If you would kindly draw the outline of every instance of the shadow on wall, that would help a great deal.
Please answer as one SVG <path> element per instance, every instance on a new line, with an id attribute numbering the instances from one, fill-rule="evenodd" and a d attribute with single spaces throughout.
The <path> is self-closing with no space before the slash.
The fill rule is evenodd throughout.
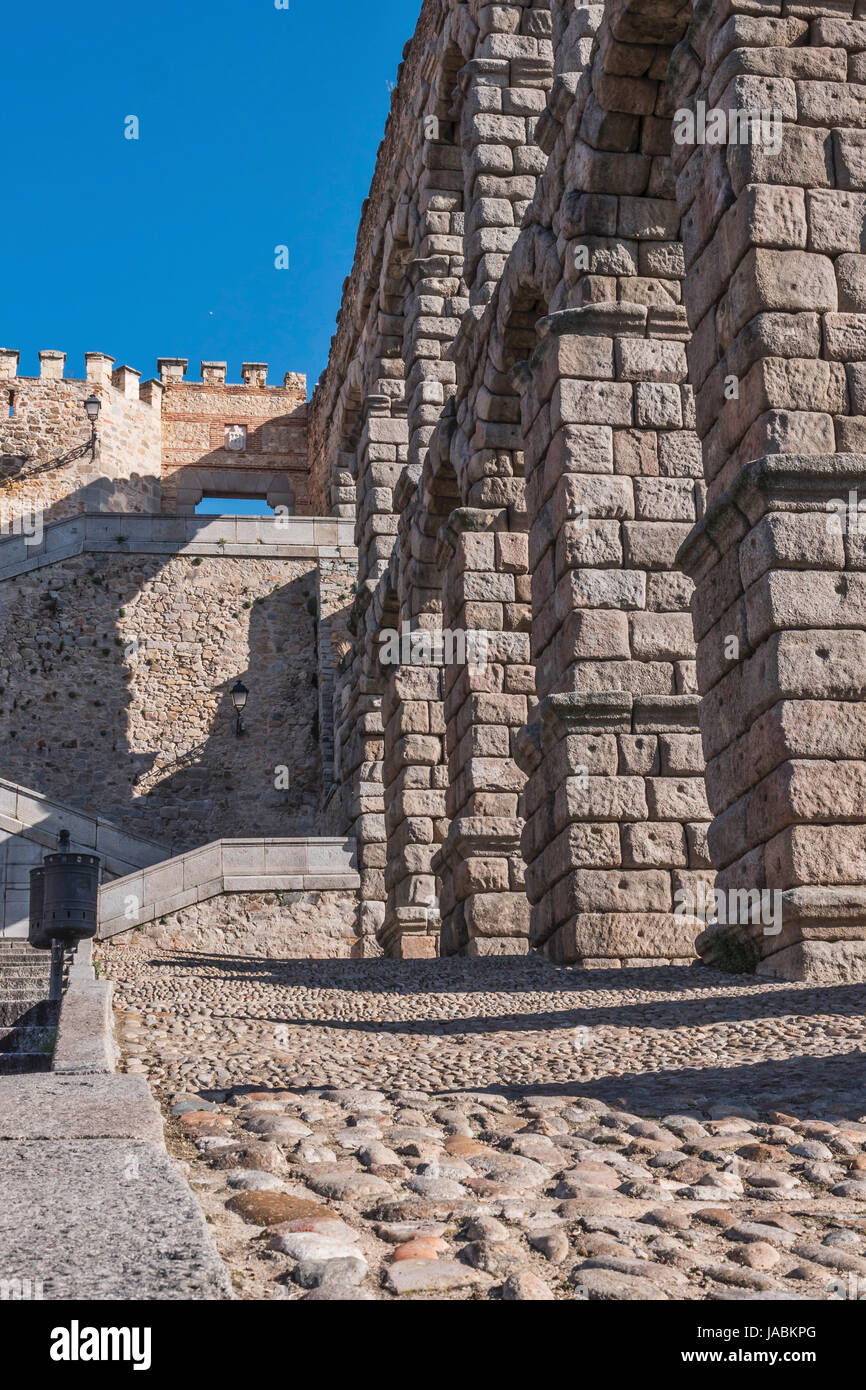
<path id="1" fill-rule="evenodd" d="M 75 556 L 0 583 L 0 775 L 40 793 L 105 816 L 132 833 L 146 834 L 176 853 L 222 837 L 288 836 L 314 833 L 321 778 L 318 736 L 316 573 L 314 560 L 123 553 L 123 513 L 117 513 L 117 552 Z M 237 738 L 230 691 L 239 679 L 250 690 L 243 737 Z M 44 524 L 60 519 L 48 511 Z"/>
<path id="2" fill-rule="evenodd" d="M 159 511 L 159 478 L 150 473 L 131 473 L 125 477 L 115 477 L 108 473 L 91 479 L 81 487 L 48 503 L 39 494 L 42 484 L 49 486 L 84 446 L 86 442 L 63 453 L 35 463 L 28 455 L 0 453 L 0 508 L 5 534 L 9 533 L 8 513 L 43 507 L 44 524 L 69 519 L 84 512 L 117 512 L 139 515 Z M 94 468 L 100 465 L 97 457 Z"/>

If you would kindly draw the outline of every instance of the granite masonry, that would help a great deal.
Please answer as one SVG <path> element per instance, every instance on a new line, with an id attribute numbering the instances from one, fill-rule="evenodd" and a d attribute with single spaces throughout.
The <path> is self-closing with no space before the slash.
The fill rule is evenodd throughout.
<path id="1" fill-rule="evenodd" d="M 585 6 L 570 0 L 425 0 L 400 70 L 327 365 L 308 406 L 303 377 L 268 387 L 266 366 L 248 362 L 232 387 L 224 363 L 203 363 L 201 383 L 186 383 L 187 360 L 162 358 L 154 383 L 91 353 L 85 382 L 64 381 L 61 354 L 43 353 L 40 381 L 17 377 L 17 353 L 0 353 L 0 381 L 11 411 L 0 427 L 0 499 L 15 516 L 44 508 L 49 549 L 0 540 L 5 753 L 1 774 L 61 800 L 78 797 L 129 829 L 186 850 L 218 836 L 331 835 L 353 843 L 359 896 L 355 938 L 394 957 L 547 955 L 557 964 L 614 968 L 706 962 L 783 978 L 841 984 L 866 980 L 866 646 L 859 488 L 866 470 L 866 0 L 615 0 Z M 265 497 L 278 509 L 269 536 L 187 531 L 198 499 L 209 494 Z M 62 455 L 87 442 L 82 400 L 92 390 L 103 402 L 97 456 L 66 467 Z M 109 512 L 118 531 L 91 544 L 49 525 Z M 238 676 L 251 688 L 247 740 L 234 742 L 227 693 Z M 278 533 L 282 519 L 311 530 Z"/>
<path id="2" fill-rule="evenodd" d="M 359 575 L 334 709 L 344 831 L 356 837 L 367 925 L 391 955 L 510 954 L 540 948 L 559 962 L 612 966 L 693 959 L 696 939 L 707 960 L 785 978 L 866 979 L 866 898 L 863 697 L 866 680 L 856 493 L 866 465 L 863 419 L 866 213 L 862 100 L 866 30 L 862 1 L 688 4 L 673 0 L 488 4 L 427 0 L 404 58 L 326 368 L 309 408 L 313 507 L 355 520 Z M 486 633 L 485 660 L 448 659 L 428 634 Z M 391 632 L 404 634 L 399 660 L 388 655 Z"/>

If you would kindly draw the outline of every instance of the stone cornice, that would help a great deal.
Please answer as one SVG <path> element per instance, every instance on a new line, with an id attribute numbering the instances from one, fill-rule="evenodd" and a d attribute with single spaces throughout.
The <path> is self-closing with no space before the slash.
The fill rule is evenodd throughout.
<path id="1" fill-rule="evenodd" d="M 840 496 L 845 500 L 849 491 L 861 486 L 866 478 L 866 454 L 835 453 L 822 455 L 803 455 L 783 454 L 765 456 L 750 463 L 741 471 L 730 488 L 710 507 L 706 515 L 692 530 L 677 553 L 676 564 L 693 578 L 699 578 L 738 540 L 766 514 L 786 511 L 825 512 L 828 501 Z"/>

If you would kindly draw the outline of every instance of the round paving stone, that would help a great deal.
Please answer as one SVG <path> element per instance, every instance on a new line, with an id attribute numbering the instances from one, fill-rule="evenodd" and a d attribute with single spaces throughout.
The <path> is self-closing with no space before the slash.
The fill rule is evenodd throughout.
<path id="1" fill-rule="evenodd" d="M 386 1277 L 386 1286 L 390 1292 L 400 1295 L 428 1292 L 441 1292 L 489 1285 L 490 1279 L 480 1271 L 471 1268 L 467 1265 L 451 1260 L 432 1261 L 427 1259 L 414 1259 L 392 1264 Z"/>
<path id="2" fill-rule="evenodd" d="M 312 1133 L 309 1127 L 299 1121 L 284 1115 L 271 1115 L 267 1114 L 260 1116 L 255 1115 L 244 1121 L 244 1129 L 253 1134 L 258 1134 L 273 1140 L 285 1140 L 308 1138 Z"/>
<path id="3" fill-rule="evenodd" d="M 297 1198 L 285 1193 L 269 1192 L 241 1192 L 226 1203 L 227 1209 L 236 1214 L 249 1224 L 265 1227 L 270 1227 L 299 1217 L 318 1216 L 331 1216 L 329 1209 L 306 1200 Z"/>
<path id="4" fill-rule="evenodd" d="M 361 1198 L 393 1195 L 393 1187 L 388 1181 L 371 1174 L 324 1164 L 312 1167 L 307 1178 L 307 1183 L 312 1190 L 324 1196 L 346 1201 Z"/>

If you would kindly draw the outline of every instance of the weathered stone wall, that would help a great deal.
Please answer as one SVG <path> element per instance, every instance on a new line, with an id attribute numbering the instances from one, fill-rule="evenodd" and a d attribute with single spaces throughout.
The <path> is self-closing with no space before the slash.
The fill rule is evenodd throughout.
<path id="1" fill-rule="evenodd" d="M 358 508 L 358 549 L 374 548 L 355 610 L 356 655 L 343 680 L 344 711 L 353 711 L 366 690 L 383 761 L 357 759 L 369 775 L 354 809 L 366 818 L 354 833 L 384 842 L 385 915 L 380 936 L 390 950 L 416 952 L 442 918 L 443 950 L 486 954 L 525 950 L 530 940 L 568 958 L 687 957 L 697 928 L 673 922 L 673 896 L 684 875 L 706 869 L 701 827 L 707 816 L 700 784 L 688 581 L 671 573 L 674 553 L 696 517 L 700 463 L 687 386 L 677 213 L 665 212 L 664 121 L 648 122 L 641 165 L 655 202 L 584 196 L 571 155 L 576 129 L 597 120 L 591 89 L 578 90 L 602 11 L 540 5 L 425 7 L 421 32 L 429 54 L 435 18 L 438 72 L 412 91 L 415 42 L 409 46 L 392 128 L 407 110 L 452 118 L 447 134 L 459 152 L 461 177 L 429 193 L 439 149 L 430 147 L 415 189 L 406 157 L 397 176 L 394 131 L 382 147 L 378 173 L 403 182 L 410 211 L 394 209 L 391 239 L 411 224 L 413 204 L 428 195 L 461 219 L 438 229 L 459 281 L 463 312 L 449 326 L 434 284 L 425 284 L 424 309 L 440 313 L 435 352 L 424 343 L 415 394 L 409 395 L 410 361 L 422 335 L 402 336 L 407 421 L 393 420 L 395 394 L 369 397 L 355 456 L 358 501 L 366 498 L 364 463 L 373 438 L 398 452 L 388 462 L 392 492 Z M 588 793 L 554 809 L 565 793 L 552 779 L 582 770 L 543 754 L 532 802 L 532 828 L 523 842 L 526 773 L 535 770 L 535 694 L 612 692 L 627 698 L 622 756 L 611 744 L 633 823 L 655 823 L 651 844 L 639 846 L 613 810 L 606 825 Z M 565 345 L 558 322 L 541 382 L 532 382 L 536 364 L 514 371 L 539 345 L 538 320 L 606 298 L 629 300 L 644 339 L 648 321 L 663 343 L 614 361 L 613 332 L 603 323 L 589 339 Z M 376 660 L 382 628 L 403 623 L 417 629 L 483 630 L 489 639 L 485 663 L 382 671 Z M 354 274 L 347 288 L 330 367 L 313 401 L 313 420 L 359 377 L 343 365 L 358 360 L 359 339 L 346 308 L 375 302 L 371 239 L 362 229 Z M 418 323 L 413 258 L 398 285 L 403 324 Z M 661 773 L 659 736 L 692 738 L 688 764 L 667 757 Z M 327 438 L 313 458 L 317 477 L 349 458 Z M 690 772 L 677 807 L 654 783 Z M 633 711 L 633 697 L 658 696 L 651 711 Z M 523 857 L 532 867 L 529 898 L 536 906 L 531 929 Z M 592 949 L 575 931 L 578 916 L 591 928 Z M 430 103 L 437 92 L 451 94 L 444 107 Z M 390 328 L 399 327 L 392 286 Z"/>
<path id="2" fill-rule="evenodd" d="M 352 959 L 361 949 L 358 896 L 350 891 L 289 891 L 274 893 L 243 893 L 218 896 L 101 944 L 99 949 L 112 955 L 125 950 L 139 951 L 147 941 L 162 949 L 226 955 L 250 956 L 256 954 L 275 959 Z M 365 944 L 365 953 L 370 955 L 370 943 Z"/>
<path id="3" fill-rule="evenodd" d="M 588 7 L 428 3 L 406 55 L 328 366 L 313 403 L 314 489 L 343 514 L 356 500 L 361 582 L 340 689 L 348 818 L 383 882 L 369 881 L 388 951 L 422 951 L 441 921 L 443 950 L 524 950 L 527 938 L 565 961 L 688 959 L 700 923 L 684 907 L 715 881 L 729 894 L 780 892 L 789 916 L 778 936 L 750 924 L 766 969 L 791 973 L 866 970 L 860 805 L 844 791 L 863 777 L 855 703 L 863 696 L 855 489 L 864 464 L 859 400 L 866 306 L 860 287 L 866 220 L 858 82 L 865 45 L 859 0 L 781 8 L 737 0 L 690 9 L 674 0 L 624 0 Z M 492 640 L 483 666 L 407 662 L 387 670 L 377 658 L 384 628 L 483 628 Z M 721 140 L 699 133 L 708 107 L 731 133 Z M 714 825 L 708 837 L 697 690 Z"/>
<path id="4" fill-rule="evenodd" d="M 41 354 L 41 378 L 22 378 L 17 375 L 18 353 L 0 352 L 0 521 L 8 534 L 15 519 L 41 513 L 44 523 L 88 511 L 158 512 L 160 508 L 161 424 L 158 394 L 139 398 L 138 373 L 129 373 L 135 395 L 127 394 L 127 369 L 122 369 L 116 386 L 111 383 L 111 359 L 99 354 L 88 355 L 87 380 L 63 379 L 64 354 Z M 97 455 L 64 462 L 65 456 L 89 442 L 91 433 L 83 402 L 94 393 L 101 400 Z"/>
<path id="5" fill-rule="evenodd" d="M 140 373 L 128 367 L 115 368 L 112 358 L 100 353 L 87 353 L 87 380 L 64 378 L 65 353 L 40 352 L 40 378 L 18 376 L 19 353 L 0 348 L 0 519 L 7 528 L 13 518 L 39 510 L 45 523 L 88 511 L 118 511 L 191 516 L 204 493 L 260 497 L 294 515 L 311 515 L 305 375 L 287 372 L 282 386 L 267 386 L 267 364 L 243 364 L 243 384 L 225 383 L 226 363 L 202 363 L 202 382 L 185 382 L 186 359 L 159 359 L 160 379 L 142 383 Z M 88 443 L 92 432 L 83 406 L 86 398 L 95 394 L 100 400 L 95 458 L 85 449 L 83 458 L 66 457 Z M 228 447 L 231 427 L 240 448 Z"/>
<path id="6" fill-rule="evenodd" d="M 318 582 L 317 608 L 318 690 L 318 739 L 320 747 L 322 770 L 322 804 L 320 816 L 320 834 L 339 833 L 343 821 L 335 731 L 335 694 L 340 664 L 352 647 L 348 621 L 357 585 L 357 566 L 354 558 L 341 555 L 329 556 L 320 552 L 317 574 Z"/>
<path id="7" fill-rule="evenodd" d="M 320 627 L 314 717 L 324 744 L 321 817 L 357 841 L 361 891 L 360 932 L 394 955 L 503 954 L 541 947 L 559 960 L 595 964 L 689 960 L 700 928 L 698 901 L 712 887 L 737 903 L 778 896 L 785 922 L 768 930 L 764 909 L 734 923 L 767 974 L 866 979 L 866 749 L 859 711 L 866 688 L 859 485 L 865 472 L 866 202 L 863 114 L 866 0 L 798 2 L 621 0 L 583 7 L 570 0 L 426 0 L 401 69 L 326 369 L 310 404 L 311 510 L 356 520 L 357 581 L 344 555 L 329 555 L 307 600 Z M 232 402 L 215 363 L 200 388 L 182 386 L 183 362 L 164 360 L 166 389 L 175 401 L 171 456 L 191 480 L 198 450 L 209 449 L 237 486 L 219 437 Z M 417 653 L 424 634 L 486 634 L 483 659 Z M 18 711 L 41 728 L 54 696 L 45 689 L 36 713 L 24 663 L 6 662 Z M 61 664 L 66 650 L 49 589 L 46 628 Z M 155 747 L 144 738 L 145 777 L 164 777 Z M 202 610 L 189 592 L 181 606 L 193 638 Z M 172 708 L 171 722 L 191 738 L 194 715 Z M 19 615 L 38 653 L 31 598 Z M 723 933 L 708 933 L 700 949 L 719 959 Z M 249 400 L 269 390 L 249 363 Z M 92 375 L 103 380 L 111 360 L 94 355 Z M 394 634 L 410 644 L 395 657 L 384 654 Z M 115 373 L 117 391 L 134 394 L 130 376 Z"/>
<path id="8" fill-rule="evenodd" d="M 423 952 L 434 947 L 439 921 L 433 867 L 448 833 L 444 672 L 431 674 L 435 689 L 418 690 L 419 672 L 383 671 L 378 660 L 382 628 L 442 626 L 443 610 L 437 529 L 460 499 L 457 488 L 440 490 L 451 502 L 434 525 L 408 523 L 396 557 L 400 514 L 408 517 L 436 428 L 456 388 L 458 370 L 451 350 L 465 319 L 484 313 L 545 159 L 532 140 L 554 71 L 549 4 L 500 6 L 426 3 L 405 59 L 359 236 L 355 268 L 346 286 L 330 363 L 311 406 L 311 454 L 317 495 L 343 515 L 356 503 L 360 585 L 352 622 L 357 642 L 338 691 L 340 764 L 346 795 L 346 818 L 358 840 L 366 911 L 380 913 L 382 937 L 393 951 Z M 514 809 L 515 789 L 489 789 L 498 809 Z M 496 814 L 479 788 L 469 789 L 464 780 L 469 805 Z M 512 816 L 506 834 L 512 864 L 520 859 Z M 496 483 L 482 490 L 485 505 L 503 506 Z"/>
<path id="9" fill-rule="evenodd" d="M 243 385 L 226 383 L 226 363 L 201 363 L 202 382 L 185 382 L 186 359 L 160 359 L 163 435 L 163 511 L 180 515 L 192 514 L 203 493 L 265 496 L 272 506 L 287 507 L 292 514 L 310 515 L 308 484 L 306 378 L 298 373 L 288 373 L 282 386 L 267 386 L 267 364 L 243 364 Z M 228 447 L 233 426 L 238 448 Z"/>
<path id="10" fill-rule="evenodd" d="M 2 774 L 12 781 L 105 816 L 178 852 L 223 837 L 311 833 L 320 792 L 316 632 L 317 583 L 315 558 L 297 560 L 103 554 L 78 556 L 0 584 L 0 684 L 2 688 Z M 250 690 L 244 737 L 236 739 L 229 691 L 239 677 Z"/>
<path id="11" fill-rule="evenodd" d="M 750 935 L 764 973 L 826 981 L 866 977 L 866 879 L 861 712 L 866 682 L 866 654 L 860 584 L 863 562 L 858 493 L 866 468 L 864 449 L 862 377 L 866 340 L 863 276 L 866 223 L 862 81 L 866 36 L 862 4 L 786 6 L 784 16 L 702 16 L 690 36 L 696 97 L 727 106 L 732 90 L 778 107 L 782 121 L 780 148 L 775 154 L 752 141 L 723 152 L 685 146 L 677 162 L 688 275 L 686 285 L 693 336 L 689 351 L 711 508 L 681 554 L 697 585 L 693 608 L 712 824 L 710 846 L 725 897 L 745 891 L 777 896 L 782 918 L 768 931 L 758 914 L 735 925 Z M 719 947 L 716 931 L 701 943 L 711 959 Z"/>

